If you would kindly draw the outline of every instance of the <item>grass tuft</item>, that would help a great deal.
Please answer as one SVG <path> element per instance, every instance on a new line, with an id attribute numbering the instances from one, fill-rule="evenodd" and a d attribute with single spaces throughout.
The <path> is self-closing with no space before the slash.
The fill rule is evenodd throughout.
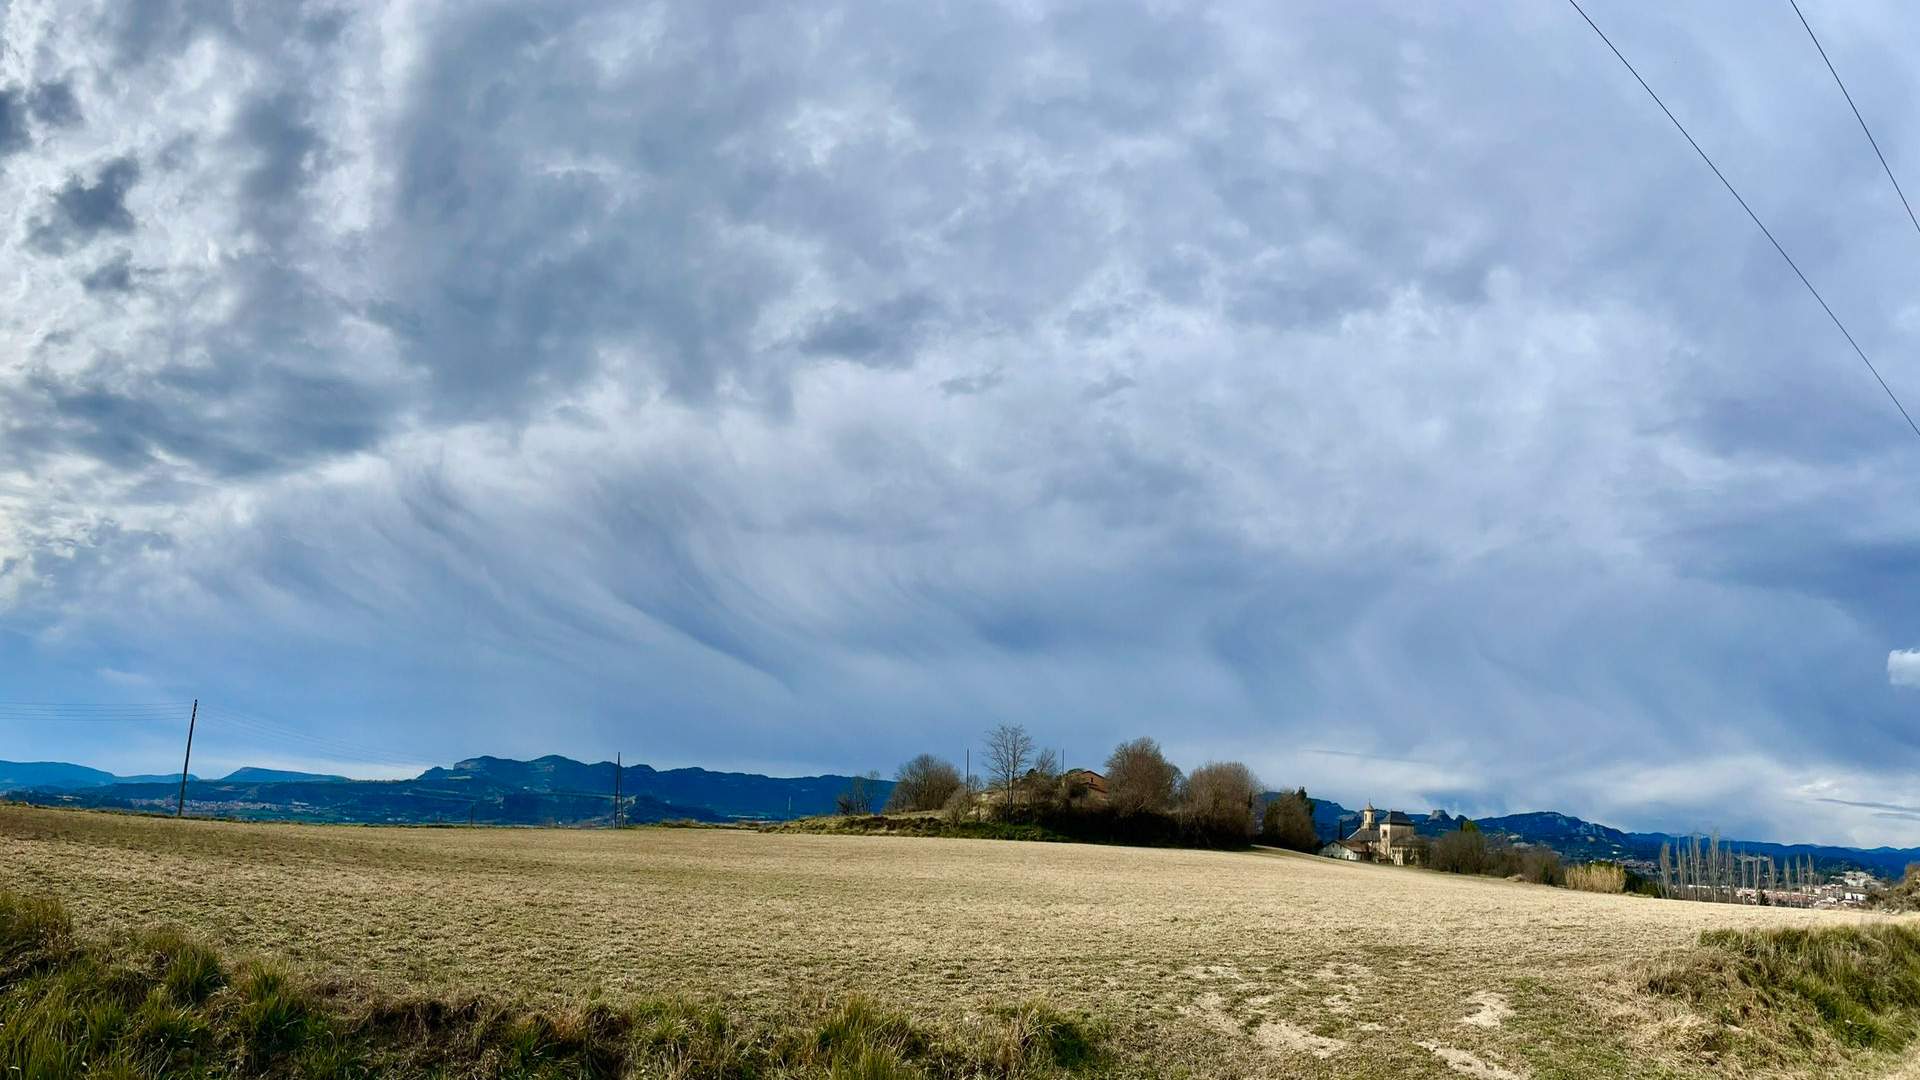
<path id="1" fill-rule="evenodd" d="M 1920 927 L 1904 924 L 1705 931 L 1697 950 L 1648 981 L 1649 989 L 1699 1005 L 1720 1027 L 1707 1049 L 1726 1051 L 1767 1064 L 1836 1061 L 1852 1050 L 1899 1051 L 1920 1038 Z"/>
<path id="2" fill-rule="evenodd" d="M 1627 882 L 1626 868 L 1614 863 L 1594 862 L 1570 867 L 1565 871 L 1565 884 L 1569 889 L 1600 893 L 1620 893 L 1625 891 Z"/>
<path id="3" fill-rule="evenodd" d="M 854 995 L 839 1003 L 819 1026 L 815 1041 L 818 1050 L 833 1071 L 861 1060 L 861 1070 L 880 1069 L 878 1059 L 883 1057 L 897 1062 L 906 1056 L 925 1054 L 930 1047 L 930 1040 L 903 1014 L 887 1009 L 866 996 Z"/>
<path id="4" fill-rule="evenodd" d="M 1052 1069 L 1078 1070 L 1097 1063 L 1103 1035 L 1081 1018 L 1057 1010 L 1043 1002 L 1030 1001 L 1016 1007 L 1001 1010 L 996 1014 L 995 1037 L 989 1044 L 993 1049 L 990 1062 L 1008 1075 L 1022 1075 L 1030 1071 Z"/>
<path id="5" fill-rule="evenodd" d="M 53 899 L 0 889 L 0 980 L 13 977 L 43 965 L 57 963 L 66 958 L 73 948 L 73 934 L 71 921 L 64 908 Z"/>
<path id="6" fill-rule="evenodd" d="M 227 977 L 214 951 L 180 930 L 168 928 L 150 931 L 137 938 L 136 949 L 147 957 L 171 1000 L 180 1005 L 198 1005 L 227 984 Z"/>
<path id="7" fill-rule="evenodd" d="M 233 1019 L 246 1059 L 255 1066 L 263 1066 L 293 1054 L 315 1037 L 324 1023 L 307 996 L 282 967 L 256 961 L 243 971 L 234 988 L 241 1003 Z"/>

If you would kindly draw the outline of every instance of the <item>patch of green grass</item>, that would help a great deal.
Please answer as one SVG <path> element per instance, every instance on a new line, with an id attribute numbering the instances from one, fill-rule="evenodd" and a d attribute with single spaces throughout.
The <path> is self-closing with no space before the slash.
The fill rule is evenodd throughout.
<path id="1" fill-rule="evenodd" d="M 0 979 L 9 979 L 64 959 L 74 946 L 71 921 L 63 907 L 52 899 L 8 892 L 0 894 Z"/>
<path id="2" fill-rule="evenodd" d="M 239 1039 L 244 1057 L 251 1065 L 259 1067 L 288 1056 L 324 1034 L 326 1021 L 302 988 L 297 987 L 285 969 L 263 963 L 254 963 L 243 972 L 233 988 L 238 1002 L 231 1014 L 231 1027 Z"/>
<path id="3" fill-rule="evenodd" d="M 1534 1080 L 1592 1080 L 1599 1077 L 1638 1080 L 1673 1080 L 1683 1073 L 1627 1044 L 1617 1026 L 1596 1014 L 1590 1003 L 1556 989 L 1537 979 L 1523 978 L 1510 982 L 1507 993 L 1515 1014 L 1506 1024 L 1522 1036 L 1516 1048 L 1528 1063 Z"/>
<path id="4" fill-rule="evenodd" d="M 228 982 L 216 952 L 177 929 L 161 929 L 148 932 L 137 939 L 136 951 L 148 957 L 168 996 L 173 1002 L 184 1005 L 199 1005 Z"/>
<path id="5" fill-rule="evenodd" d="M 1007 1068 L 1034 1065 L 1076 1070 L 1097 1064 L 1102 1056 L 1103 1034 L 1080 1016 L 1063 1012 L 1038 1000 L 998 1012 L 1004 1034 L 998 1056 Z"/>
<path id="6" fill-rule="evenodd" d="M 798 1007 L 779 1020 L 737 1018 L 718 1005 L 672 1000 L 641 1001 L 622 1006 L 596 1002 L 575 1010 L 529 1009 L 478 999 L 397 1001 L 312 983 L 276 964 L 255 959 L 229 967 L 215 951 L 174 930 L 150 931 L 114 946 L 77 940 L 60 904 L 0 889 L 0 955 L 10 958 L 0 977 L 0 1078 L 38 1080 L 150 1077 L 227 1078 L 516 1077 L 532 1080 L 638 1076 L 847 1080 L 932 1080 L 949 1077 L 1049 1080 L 1101 1062 L 1104 1030 L 1084 1017 L 1035 1003 L 989 1011 L 963 1022 L 926 1022 L 859 994 Z"/>
<path id="7" fill-rule="evenodd" d="M 1718 1026 L 1703 1049 L 1767 1063 L 1829 1062 L 1851 1051 L 1900 1051 L 1920 1037 L 1920 927 L 1907 924 L 1705 931 L 1695 952 L 1649 980 L 1649 989 L 1700 1006 Z"/>

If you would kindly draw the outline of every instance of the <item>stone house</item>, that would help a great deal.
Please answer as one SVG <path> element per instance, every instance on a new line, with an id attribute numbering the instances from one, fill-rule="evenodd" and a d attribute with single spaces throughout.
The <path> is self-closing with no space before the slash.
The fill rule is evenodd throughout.
<path id="1" fill-rule="evenodd" d="M 1362 809 L 1360 825 L 1354 832 L 1323 847 L 1320 855 L 1352 861 L 1368 861 L 1405 865 L 1415 862 L 1416 832 L 1414 821 L 1401 811 L 1378 812 L 1370 802 Z"/>

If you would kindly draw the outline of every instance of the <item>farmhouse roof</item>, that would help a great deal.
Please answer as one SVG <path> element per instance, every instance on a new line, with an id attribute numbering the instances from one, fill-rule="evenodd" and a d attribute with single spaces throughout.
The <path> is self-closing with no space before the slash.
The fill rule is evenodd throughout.
<path id="1" fill-rule="evenodd" d="M 1070 782 L 1077 781 L 1085 784 L 1090 790 L 1102 794 L 1108 793 L 1108 782 L 1106 777 L 1096 771 L 1085 769 L 1076 768 L 1067 771 L 1064 775 Z"/>

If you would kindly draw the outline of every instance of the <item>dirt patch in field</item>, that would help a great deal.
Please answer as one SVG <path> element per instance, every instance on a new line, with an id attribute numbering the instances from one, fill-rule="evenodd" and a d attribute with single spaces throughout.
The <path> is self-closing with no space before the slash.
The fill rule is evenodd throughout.
<path id="1" fill-rule="evenodd" d="M 1480 991 L 1470 997 L 1467 1002 L 1475 1007 L 1475 1011 L 1462 1020 L 1463 1024 L 1490 1029 L 1499 1028 L 1513 1013 L 1513 1009 L 1504 995 L 1490 991 Z"/>
<path id="2" fill-rule="evenodd" d="M 1468 1051 L 1423 1040 L 1418 1045 L 1434 1054 L 1452 1070 L 1477 1080 L 1527 1080 L 1526 1075 L 1491 1063 Z"/>
<path id="3" fill-rule="evenodd" d="M 1198 998 L 1189 1011 L 1218 1033 L 1238 1037 L 1250 1036 L 1256 1044 L 1267 1052 L 1284 1057 L 1307 1055 L 1324 1060 L 1344 1050 L 1348 1045 L 1345 1040 L 1317 1034 L 1290 1021 L 1259 1015 L 1256 1011 L 1239 1020 L 1219 993 L 1207 993 Z"/>

